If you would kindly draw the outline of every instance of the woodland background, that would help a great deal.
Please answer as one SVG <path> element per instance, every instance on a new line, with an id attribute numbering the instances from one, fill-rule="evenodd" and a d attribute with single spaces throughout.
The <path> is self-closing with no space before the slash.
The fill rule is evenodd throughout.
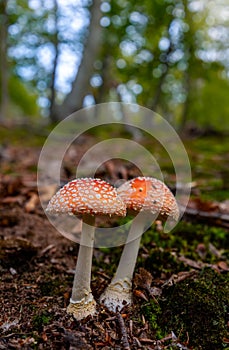
<path id="1" fill-rule="evenodd" d="M 228 100 L 229 78 L 229 10 L 227 0 L 209 1 L 202 0 L 110 1 L 91 0 L 63 1 L 52 0 L 46 1 L 38 0 L 2 1 L 0 6 L 1 24 L 0 40 L 1 44 L 0 81 L 1 98 L 0 109 L 1 120 L 27 118 L 30 123 L 37 122 L 44 118 L 49 121 L 55 122 L 64 118 L 74 111 L 91 104 L 113 101 L 134 102 L 160 113 L 178 130 L 183 130 L 188 127 L 193 127 L 225 131 L 229 129 L 229 105 Z"/>

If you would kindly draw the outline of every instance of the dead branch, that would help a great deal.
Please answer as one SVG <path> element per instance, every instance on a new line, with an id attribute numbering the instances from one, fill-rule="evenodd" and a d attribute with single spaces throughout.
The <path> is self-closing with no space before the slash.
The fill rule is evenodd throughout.
<path id="1" fill-rule="evenodd" d="M 223 227 L 228 228 L 229 228 L 229 214 L 222 213 L 218 211 L 217 212 L 209 211 L 202 211 L 197 209 L 189 208 L 191 207 L 186 207 L 184 214 L 184 217 L 187 218 L 191 218 L 197 220 L 206 221 L 209 223 L 207 224 L 212 224 Z M 183 208 L 181 205 L 180 207 L 181 211 Z"/>

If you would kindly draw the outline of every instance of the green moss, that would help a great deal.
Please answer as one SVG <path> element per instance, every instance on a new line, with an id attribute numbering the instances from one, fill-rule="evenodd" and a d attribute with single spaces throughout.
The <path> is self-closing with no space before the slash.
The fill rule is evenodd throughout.
<path id="1" fill-rule="evenodd" d="M 179 247 L 180 252 L 185 254 L 189 257 L 195 259 L 199 259 L 199 256 L 197 254 L 196 249 L 199 243 L 204 243 L 204 244 L 208 250 L 209 244 L 213 244 L 217 249 L 228 248 L 229 246 L 229 238 L 228 231 L 220 227 L 210 226 L 203 224 L 197 224 L 181 222 L 177 226 L 172 233 L 171 241 L 170 242 L 170 246 L 175 247 Z M 205 258 L 205 262 L 213 263 L 217 257 L 209 253 Z M 222 253 L 223 255 L 227 253 L 225 249 Z"/>
<path id="2" fill-rule="evenodd" d="M 53 317 L 51 314 L 46 311 L 43 311 L 34 316 L 32 321 L 33 325 L 33 330 L 38 330 L 36 331 L 41 332 L 44 326 L 48 324 L 52 321 Z"/>
<path id="3" fill-rule="evenodd" d="M 223 343 L 223 339 L 228 337 L 226 333 L 226 316 L 228 311 L 229 279 L 228 275 L 225 273 L 220 274 L 211 269 L 203 269 L 195 279 L 187 279 L 174 285 L 163 288 L 162 296 L 158 299 L 159 305 L 155 305 L 154 301 L 144 304 L 142 308 L 142 312 L 149 322 L 152 330 L 157 337 L 160 338 L 173 331 L 182 343 L 186 343 L 188 334 L 190 341 L 188 347 L 198 350 L 222 350 L 227 346 Z M 184 222 L 180 222 L 173 231 L 167 234 L 160 232 L 156 232 L 154 227 L 150 228 L 144 235 L 142 239 L 142 244 L 148 251 L 148 257 L 145 259 L 145 250 L 139 252 L 138 265 L 147 269 L 153 275 L 154 281 L 163 278 L 169 279 L 172 275 L 184 270 L 187 271 L 189 267 L 180 262 L 177 256 L 182 255 L 195 261 L 202 261 L 206 263 L 216 264 L 221 260 L 226 260 L 229 255 L 227 248 L 229 245 L 229 238 L 228 231 L 219 227 Z M 202 257 L 198 255 L 197 247 L 201 242 L 206 248 L 206 255 Z M 220 257 L 216 256 L 209 248 L 210 243 L 219 251 Z"/>
<path id="4" fill-rule="evenodd" d="M 226 248 L 229 247 L 229 238 L 228 231 L 220 227 L 209 226 L 205 224 L 197 224 L 181 221 L 171 232 L 167 233 L 159 232 L 155 231 L 155 227 L 152 227 L 143 235 L 141 243 L 143 245 L 149 249 L 149 254 L 152 264 L 161 264 L 165 265 L 165 263 L 170 262 L 174 268 L 173 258 L 168 256 L 174 251 L 180 254 L 182 254 L 189 258 L 199 260 L 200 258 L 196 250 L 199 243 L 203 243 L 208 251 L 209 244 L 213 244 L 216 248 L 222 250 L 223 247 L 222 255 L 226 258 L 227 254 Z M 217 258 L 209 252 L 204 261 L 212 264 Z M 144 265 L 144 260 L 142 262 Z"/>
<path id="5" fill-rule="evenodd" d="M 140 263 L 141 267 L 143 264 L 147 271 L 148 271 L 152 274 L 154 278 L 160 278 L 161 274 L 165 275 L 169 278 L 172 272 L 173 273 L 177 273 L 181 271 L 185 270 L 185 266 L 180 262 L 172 255 L 170 251 L 164 251 L 160 249 L 154 249 L 152 253 L 149 257 Z"/>
<path id="6" fill-rule="evenodd" d="M 48 135 L 48 129 L 46 130 L 42 129 L 42 130 L 39 129 L 31 131 L 27 126 L 25 127 L 15 126 L 12 128 L 8 128 L 0 126 L 0 144 L 2 144 L 7 143 L 5 144 L 21 145 L 23 139 L 23 146 L 42 147 Z"/>
<path id="7" fill-rule="evenodd" d="M 205 269 L 200 273 L 199 277 L 194 280 L 186 280 L 167 289 L 163 292 L 163 298 L 160 302 L 161 309 L 158 321 L 158 326 L 168 333 L 172 331 L 180 337 L 181 341 L 185 341 L 189 334 L 190 344 L 197 350 L 223 349 L 223 338 L 227 336 L 226 321 L 226 317 L 228 310 L 229 280 L 227 275 L 221 275 L 214 271 L 209 269 Z"/>
<path id="8" fill-rule="evenodd" d="M 153 300 L 152 300 L 148 303 L 146 303 L 142 305 L 141 310 L 144 315 L 148 321 L 150 325 L 151 329 L 155 334 L 156 337 L 160 339 L 161 338 L 163 337 L 163 332 L 161 327 L 159 323 L 159 320 L 161 316 L 162 311 L 160 305 L 158 304 Z"/>
<path id="9" fill-rule="evenodd" d="M 62 295 L 63 285 L 63 281 L 58 279 L 50 279 L 50 278 L 46 280 L 39 283 L 39 285 L 40 291 L 42 296 L 55 296 Z"/>
<path id="10" fill-rule="evenodd" d="M 207 201 L 215 200 L 213 201 L 224 201 L 228 199 L 229 197 L 229 190 L 223 189 L 218 189 L 214 188 L 213 190 L 209 191 L 202 191 L 200 197 L 198 197 L 202 200 Z"/>

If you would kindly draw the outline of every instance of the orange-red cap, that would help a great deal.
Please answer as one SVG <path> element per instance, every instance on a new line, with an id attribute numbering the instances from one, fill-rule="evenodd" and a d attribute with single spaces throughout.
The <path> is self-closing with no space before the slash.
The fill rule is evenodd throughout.
<path id="1" fill-rule="evenodd" d="M 160 219 L 165 219 L 169 217 L 174 220 L 177 221 L 179 217 L 179 211 L 177 203 L 175 198 L 172 193 L 169 189 L 164 183 L 157 179 L 150 177 L 138 177 L 126 182 L 117 189 L 118 194 L 122 199 L 126 205 L 128 209 L 138 212 L 141 211 L 147 211 L 153 214 L 158 214 Z"/>
<path id="2" fill-rule="evenodd" d="M 52 214 L 65 213 L 77 215 L 78 214 L 103 215 L 109 215 L 126 216 L 126 207 L 122 199 L 118 196 L 115 188 L 105 181 L 100 179 L 86 178 L 82 178 L 80 179 L 76 179 L 68 183 L 55 194 L 51 199 L 47 207 L 46 211 Z"/>

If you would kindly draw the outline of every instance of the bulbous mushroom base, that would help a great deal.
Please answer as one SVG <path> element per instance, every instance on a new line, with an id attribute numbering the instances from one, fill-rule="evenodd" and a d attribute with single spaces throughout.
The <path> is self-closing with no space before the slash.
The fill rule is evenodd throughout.
<path id="1" fill-rule="evenodd" d="M 70 303 L 67 308 L 67 313 L 72 315 L 76 320 L 80 320 L 85 318 L 90 315 L 93 316 L 96 312 L 96 303 L 93 297 L 93 295 L 90 299 L 86 298 L 83 298 L 82 300 L 75 302 L 71 300 L 70 299 Z"/>
<path id="2" fill-rule="evenodd" d="M 123 280 L 119 280 L 115 282 L 111 282 L 111 284 L 106 288 L 105 292 L 101 295 L 100 300 L 101 303 L 107 307 L 109 311 L 116 312 L 117 312 L 121 311 L 123 307 L 132 303 L 132 284 L 130 279 L 126 278 Z"/>

